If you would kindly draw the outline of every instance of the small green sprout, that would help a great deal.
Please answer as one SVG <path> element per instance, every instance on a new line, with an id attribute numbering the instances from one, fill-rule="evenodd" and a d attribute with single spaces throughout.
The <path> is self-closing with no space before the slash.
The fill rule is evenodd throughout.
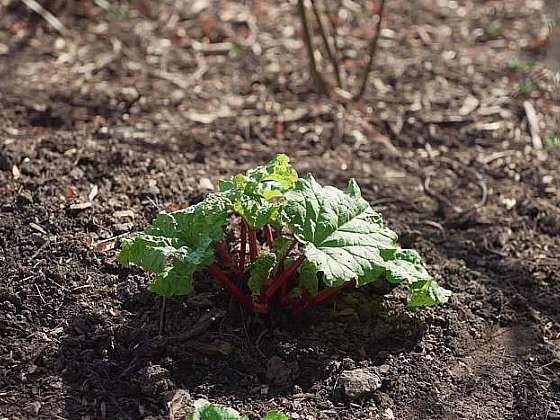
<path id="1" fill-rule="evenodd" d="M 534 89 L 534 85 L 532 81 L 529 79 L 524 79 L 519 82 L 517 89 L 518 88 L 519 93 L 525 96 L 530 96 Z"/>
<path id="2" fill-rule="evenodd" d="M 545 146 L 551 148 L 555 148 L 560 147 L 560 135 L 555 134 L 555 135 L 548 136 L 545 140 Z"/>
<path id="3" fill-rule="evenodd" d="M 492 22 L 485 26 L 484 31 L 485 34 L 487 38 L 491 40 L 495 40 L 499 37 L 500 33 L 499 27 L 496 23 L 496 22 Z"/>
<path id="4" fill-rule="evenodd" d="M 529 71 L 536 65 L 533 61 L 521 59 L 522 58 L 514 58 L 508 63 L 508 67 L 512 70 L 521 71 Z"/>

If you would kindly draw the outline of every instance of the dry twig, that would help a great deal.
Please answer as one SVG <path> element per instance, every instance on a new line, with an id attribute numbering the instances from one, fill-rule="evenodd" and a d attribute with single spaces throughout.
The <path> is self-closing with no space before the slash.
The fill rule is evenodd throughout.
<path id="1" fill-rule="evenodd" d="M 386 0 L 380 0 L 380 5 L 376 27 L 376 32 L 370 43 L 369 50 L 369 55 L 368 62 L 364 70 L 361 84 L 358 93 L 354 96 L 354 100 L 358 100 L 362 97 L 366 90 L 369 78 L 372 68 L 374 60 L 376 55 L 379 38 L 380 38 L 382 23 L 384 15 Z"/>
<path id="2" fill-rule="evenodd" d="M 298 12 L 302 27 L 304 43 L 306 47 L 311 75 L 318 87 L 321 91 L 326 92 L 327 90 L 327 84 L 318 70 L 317 64 L 315 58 L 315 51 L 310 24 L 307 16 L 305 4 L 305 0 L 298 0 Z"/>
<path id="3" fill-rule="evenodd" d="M 67 30 L 60 20 L 42 6 L 37 1 L 33 0 L 21 0 L 28 8 L 32 10 L 39 15 L 52 27 L 63 36 L 67 34 Z"/>
<path id="4" fill-rule="evenodd" d="M 316 19 L 318 28 L 327 56 L 333 67 L 334 72 L 336 81 L 339 88 L 344 89 L 343 80 L 341 74 L 341 72 L 336 53 L 336 47 L 331 45 L 323 20 L 318 0 L 310 0 L 311 2 L 312 10 Z"/>

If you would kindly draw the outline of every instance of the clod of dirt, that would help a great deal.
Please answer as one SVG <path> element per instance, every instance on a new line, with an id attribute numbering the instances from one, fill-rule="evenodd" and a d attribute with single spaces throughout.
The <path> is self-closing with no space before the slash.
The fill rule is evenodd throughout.
<path id="1" fill-rule="evenodd" d="M 381 419 L 386 420 L 395 420 L 395 418 L 393 410 L 390 408 L 385 408 L 381 414 Z"/>
<path id="2" fill-rule="evenodd" d="M 277 356 L 274 356 L 267 361 L 266 379 L 269 383 L 281 387 L 286 387 L 292 385 L 299 372 L 299 366 L 297 362 L 287 362 Z"/>
<path id="3" fill-rule="evenodd" d="M 169 378 L 169 371 L 161 366 L 159 365 L 149 365 L 142 369 L 137 374 L 137 381 L 143 393 L 150 395 L 157 396 L 173 388 L 173 383 Z"/>
<path id="4" fill-rule="evenodd" d="M 33 417 L 37 417 L 42 406 L 42 405 L 40 402 L 36 401 L 30 404 L 26 407 L 26 411 L 32 415 Z"/>
<path id="5" fill-rule="evenodd" d="M 345 395 L 352 399 L 355 399 L 372 393 L 380 388 L 382 384 L 381 379 L 373 370 L 366 368 L 353 369 L 355 370 L 344 371 L 339 378 L 339 383 Z"/>
<path id="6" fill-rule="evenodd" d="M 173 393 L 170 391 L 171 397 L 167 404 L 169 412 L 169 419 L 172 420 L 179 419 L 183 419 L 192 412 L 193 400 L 189 392 L 183 389 L 180 389 Z"/>

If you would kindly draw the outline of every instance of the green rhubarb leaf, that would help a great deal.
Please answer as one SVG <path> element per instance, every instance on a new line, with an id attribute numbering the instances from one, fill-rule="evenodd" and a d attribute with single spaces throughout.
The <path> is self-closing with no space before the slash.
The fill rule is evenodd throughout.
<path id="1" fill-rule="evenodd" d="M 430 279 L 431 277 L 422 264 L 421 258 L 416 251 L 409 249 L 395 249 L 383 253 L 383 256 L 386 261 L 385 267 L 387 268 L 386 279 L 391 283 L 397 283 L 406 282 L 409 284 Z"/>
<path id="2" fill-rule="evenodd" d="M 135 265 L 156 274 L 154 279 L 149 286 L 150 290 L 160 295 L 169 297 L 188 294 L 192 287 L 192 276 L 194 272 L 207 266 L 214 261 L 214 251 L 211 242 L 223 239 L 224 227 L 227 223 L 227 211 L 231 204 L 229 200 L 221 194 L 211 194 L 202 202 L 186 209 L 171 213 L 160 213 L 153 222 L 144 232 L 131 239 L 122 240 L 122 247 L 117 257 L 119 263 L 125 267 Z"/>
<path id="3" fill-rule="evenodd" d="M 263 420 L 289 420 L 288 416 L 276 410 L 274 410 L 267 413 Z"/>
<path id="4" fill-rule="evenodd" d="M 250 196 L 242 194 L 238 194 L 238 197 L 234 198 L 233 210 L 238 214 L 251 226 L 257 229 L 260 228 L 271 221 L 275 219 L 278 212 L 278 205 L 270 202 L 262 198 Z"/>
<path id="5" fill-rule="evenodd" d="M 450 291 L 440 286 L 432 278 L 423 265 L 421 258 L 416 251 L 409 249 L 400 249 L 387 252 L 383 255 L 386 260 L 386 272 L 385 276 L 387 281 L 394 284 L 403 282 L 409 285 L 411 292 L 408 301 L 408 306 L 412 308 L 439 304 L 447 302 L 451 294 Z"/>
<path id="6" fill-rule="evenodd" d="M 377 279 L 384 270 L 385 261 L 380 253 L 384 250 L 397 248 L 397 235 L 383 225 L 382 219 L 360 195 L 358 186 L 352 179 L 346 192 L 330 186 L 322 187 L 310 175 L 303 179 L 298 180 L 292 191 L 287 192 L 285 196 L 287 201 L 283 214 L 284 220 L 298 241 L 302 244 L 305 255 L 323 275 L 323 281 L 328 287 L 336 286 L 353 279 L 358 279 L 359 286 L 369 283 Z"/>
<path id="7" fill-rule="evenodd" d="M 276 266 L 277 258 L 275 254 L 270 252 L 261 252 L 261 253 L 252 264 L 248 267 L 249 273 L 248 286 L 253 296 L 258 296 L 263 288 L 269 281 L 273 273 Z"/>
<path id="8" fill-rule="evenodd" d="M 452 292 L 438 285 L 436 281 L 432 279 L 428 279 L 428 280 L 417 282 L 410 285 L 411 293 L 407 303 L 409 308 L 414 308 L 446 303 L 449 299 Z"/>
<path id="9" fill-rule="evenodd" d="M 347 193 L 354 197 L 361 197 L 361 190 L 357 182 L 354 178 L 351 178 L 348 182 L 346 189 Z"/>
<path id="10" fill-rule="evenodd" d="M 283 236 L 278 236 L 275 240 L 274 238 L 272 250 L 276 255 L 278 259 L 282 259 L 281 258 L 286 256 L 289 250 L 292 243 L 292 240 Z"/>
<path id="11" fill-rule="evenodd" d="M 309 294 L 313 296 L 318 293 L 318 272 L 316 266 L 312 262 L 308 260 L 304 260 L 298 269 L 298 273 L 299 285 L 300 290 L 306 290 Z"/>
<path id="12" fill-rule="evenodd" d="M 179 260 L 175 260 L 174 265 L 157 274 L 148 287 L 152 291 L 163 296 L 179 296 L 188 293 L 192 287 L 192 275 L 196 267 L 195 265 L 185 263 Z"/>
<path id="13" fill-rule="evenodd" d="M 248 417 L 240 415 L 240 413 L 234 409 L 219 405 L 213 404 L 208 401 L 203 399 L 199 399 L 194 402 L 194 407 L 195 409 L 193 414 L 187 417 L 188 420 L 248 420 Z"/>
<path id="14" fill-rule="evenodd" d="M 282 203 L 284 194 L 292 188 L 298 178 L 297 172 L 292 168 L 286 155 L 279 154 L 266 164 L 250 170 L 243 174 L 236 175 L 228 179 L 220 180 L 218 184 L 221 192 L 228 193 L 233 203 L 234 211 L 244 218 L 247 223 L 257 229 L 268 223 L 275 223 Z"/>

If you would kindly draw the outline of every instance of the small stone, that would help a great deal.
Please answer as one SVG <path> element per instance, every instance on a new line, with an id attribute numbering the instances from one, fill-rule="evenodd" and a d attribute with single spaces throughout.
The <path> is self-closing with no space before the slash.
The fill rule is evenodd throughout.
<path id="1" fill-rule="evenodd" d="M 158 395 L 170 390 L 173 386 L 172 382 L 169 378 L 169 371 L 161 366 L 159 365 L 149 365 L 139 371 L 137 380 L 143 393 L 154 396 Z"/>
<path id="2" fill-rule="evenodd" d="M 210 179 L 206 178 L 201 178 L 199 182 L 199 188 L 203 190 L 214 190 L 214 186 Z"/>
<path id="3" fill-rule="evenodd" d="M 343 391 L 350 399 L 355 399 L 371 393 L 379 389 L 382 384 L 381 379 L 373 370 L 366 368 L 357 369 L 346 371 L 341 374 L 339 381 Z"/>
<path id="4" fill-rule="evenodd" d="M 181 89 L 176 89 L 171 93 L 171 97 L 170 97 L 172 105 L 178 105 L 184 100 L 186 96 L 185 92 Z"/>
<path id="5" fill-rule="evenodd" d="M 385 364 L 382 365 L 377 367 L 377 369 L 376 369 L 379 374 L 386 375 L 390 370 L 391 369 L 389 365 Z"/>
<path id="6" fill-rule="evenodd" d="M 127 223 L 120 223 L 114 224 L 113 229 L 114 227 L 115 232 L 119 233 L 123 233 L 132 231 L 134 224 L 130 222 L 125 222 Z"/>
<path id="7" fill-rule="evenodd" d="M 157 195 L 160 193 L 160 190 L 157 186 L 157 181 L 152 179 L 151 179 L 146 183 L 148 184 L 147 191 L 148 194 Z"/>
<path id="8" fill-rule="evenodd" d="M 169 414 L 169 419 L 184 419 L 189 415 L 192 410 L 193 402 L 192 398 L 188 391 L 180 389 L 175 392 L 169 392 L 170 397 L 167 403 Z"/>
<path id="9" fill-rule="evenodd" d="M 42 406 L 40 402 L 37 401 L 30 404 L 26 407 L 26 409 L 33 417 L 37 417 Z"/>
<path id="10" fill-rule="evenodd" d="M 356 364 L 354 360 L 350 358 L 347 357 L 342 360 L 342 365 L 343 369 L 347 370 L 351 370 L 356 368 Z"/>
<path id="11" fill-rule="evenodd" d="M 381 416 L 381 418 L 384 420 L 395 420 L 395 417 L 392 409 L 390 408 L 386 408 L 382 411 Z"/>

